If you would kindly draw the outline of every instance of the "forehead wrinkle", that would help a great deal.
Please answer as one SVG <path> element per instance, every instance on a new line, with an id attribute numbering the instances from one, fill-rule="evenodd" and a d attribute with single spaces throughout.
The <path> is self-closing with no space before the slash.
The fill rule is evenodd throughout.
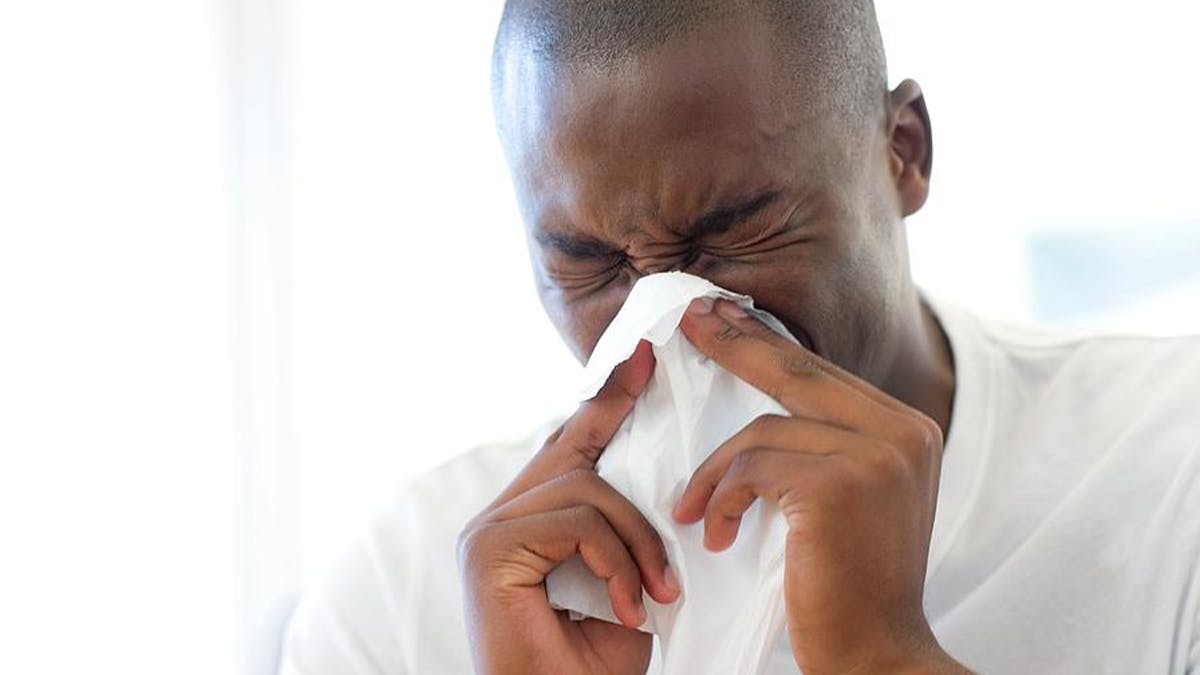
<path id="1" fill-rule="evenodd" d="M 626 61 L 608 75 L 565 68 L 556 71 L 556 87 L 541 87 L 540 129 L 529 129 L 536 159 L 525 167 L 537 167 L 543 195 L 557 202 L 562 216 L 559 229 L 592 235 L 623 249 L 631 243 L 676 242 L 688 239 L 690 226 L 729 197 L 744 197 L 755 183 L 791 186 L 802 180 L 798 175 L 817 172 L 828 134 L 822 132 L 819 96 L 805 97 L 803 105 L 785 104 L 761 93 L 774 89 L 764 78 L 732 77 L 728 67 L 691 72 L 694 83 L 668 77 L 674 70 L 647 77 L 650 70 L 637 68 L 660 55 L 646 55 Z M 708 40 L 698 39 L 696 43 L 677 42 L 683 56 L 692 56 L 691 48 L 701 49 Z M 649 101 L 643 96 L 631 96 L 640 86 L 654 93 Z M 653 152 L 641 152 L 639 145 L 655 148 Z M 680 109 L 693 111 L 680 120 Z M 766 76 L 769 67 L 755 71 Z"/>

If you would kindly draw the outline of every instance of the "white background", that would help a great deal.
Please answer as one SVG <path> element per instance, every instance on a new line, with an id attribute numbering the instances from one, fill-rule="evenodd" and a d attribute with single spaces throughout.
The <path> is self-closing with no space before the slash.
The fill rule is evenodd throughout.
<path id="1" fill-rule="evenodd" d="M 270 632 L 300 587 L 315 584 L 354 531 L 407 478 L 477 444 L 521 432 L 569 404 L 575 366 L 537 306 L 506 173 L 491 128 L 487 57 L 500 4 L 285 0 L 111 0 L 0 4 L 0 672 L 245 673 L 270 661 Z M 1200 138 L 1196 131 L 1199 10 L 1194 3 L 880 0 L 893 81 L 914 76 L 925 88 L 936 134 L 934 193 L 926 209 L 910 221 L 916 276 L 928 289 L 986 314 L 1157 332 L 1200 332 L 1200 275 L 1185 270 L 1143 292 L 1140 301 L 1082 315 L 1054 316 L 1041 312 L 1031 253 L 1046 234 L 1134 241 L 1163 236 L 1163 251 L 1194 250 L 1200 219 Z M 1096 277 L 1137 271 L 1097 268 Z"/>

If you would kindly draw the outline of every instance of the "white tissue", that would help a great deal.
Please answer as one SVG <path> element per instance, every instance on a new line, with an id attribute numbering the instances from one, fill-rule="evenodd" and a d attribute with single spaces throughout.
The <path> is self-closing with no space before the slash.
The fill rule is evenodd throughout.
<path id="1" fill-rule="evenodd" d="M 622 308 L 597 345 L 586 368 L 582 399 L 593 397 L 615 367 L 631 356 L 641 338 L 652 342 L 657 365 L 649 385 L 597 463 L 597 472 L 642 512 L 662 537 L 683 591 L 680 600 L 664 606 L 645 596 L 648 619 L 641 629 L 659 636 L 664 675 L 707 673 L 761 674 L 785 623 L 783 584 L 786 524 L 774 504 L 759 500 L 745 515 L 734 547 L 716 555 L 703 547 L 703 522 L 683 527 L 670 514 L 693 472 L 718 446 L 762 414 L 788 414 L 777 402 L 702 355 L 677 327 L 691 300 L 700 296 L 734 300 L 783 336 L 795 340 L 775 317 L 754 308 L 751 299 L 720 288 L 699 277 L 677 272 L 645 276 L 636 284 Z M 572 618 L 593 617 L 616 623 L 605 586 L 576 556 L 555 569 L 545 581 L 552 606 L 570 611 Z"/>

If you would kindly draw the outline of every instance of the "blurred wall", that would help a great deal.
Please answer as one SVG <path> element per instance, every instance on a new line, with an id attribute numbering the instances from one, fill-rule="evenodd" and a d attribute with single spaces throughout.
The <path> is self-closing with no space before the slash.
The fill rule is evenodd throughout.
<path id="1" fill-rule="evenodd" d="M 46 1 L 0 5 L 0 489 L 0 630 L 12 638 L 0 652 L 0 672 L 262 672 L 272 661 L 273 636 L 299 590 L 318 583 L 343 546 L 403 481 L 479 443 L 521 433 L 570 404 L 575 365 L 537 305 L 509 182 L 491 126 L 488 56 L 500 4 L 288 0 Z M 1113 330 L 1166 333 L 1199 331 L 1200 136 L 1195 131 L 1198 4 L 1171 1 L 962 3 L 945 0 L 879 0 L 893 83 L 912 76 L 924 86 L 935 129 L 935 171 L 931 201 L 909 224 L 915 276 L 928 291 L 991 316 Z"/>

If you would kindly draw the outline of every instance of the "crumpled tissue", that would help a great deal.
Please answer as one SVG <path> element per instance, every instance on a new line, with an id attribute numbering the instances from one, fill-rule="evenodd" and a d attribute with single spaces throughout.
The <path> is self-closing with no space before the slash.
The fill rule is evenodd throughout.
<path id="1" fill-rule="evenodd" d="M 775 504 L 759 499 L 745 515 L 734 547 L 716 554 L 703 547 L 703 522 L 684 526 L 670 516 L 692 473 L 721 444 L 762 414 L 788 414 L 777 402 L 702 355 L 677 327 L 691 300 L 701 297 L 733 300 L 783 336 L 796 341 L 775 317 L 754 308 L 752 300 L 687 273 L 673 272 L 646 276 L 636 283 L 624 305 L 598 343 L 586 367 L 581 400 L 594 396 L 615 367 L 630 357 L 641 339 L 651 341 L 656 359 L 655 371 L 645 390 L 597 463 L 598 474 L 634 504 L 660 534 L 683 591 L 675 603 L 663 605 L 644 595 L 648 618 L 641 630 L 658 635 L 663 675 L 706 673 L 757 674 L 763 672 L 786 621 L 783 584 L 786 525 Z M 617 623 L 604 585 L 576 555 L 555 569 L 546 580 L 548 597 L 554 608 L 568 610 L 573 619 L 591 617 Z"/>

